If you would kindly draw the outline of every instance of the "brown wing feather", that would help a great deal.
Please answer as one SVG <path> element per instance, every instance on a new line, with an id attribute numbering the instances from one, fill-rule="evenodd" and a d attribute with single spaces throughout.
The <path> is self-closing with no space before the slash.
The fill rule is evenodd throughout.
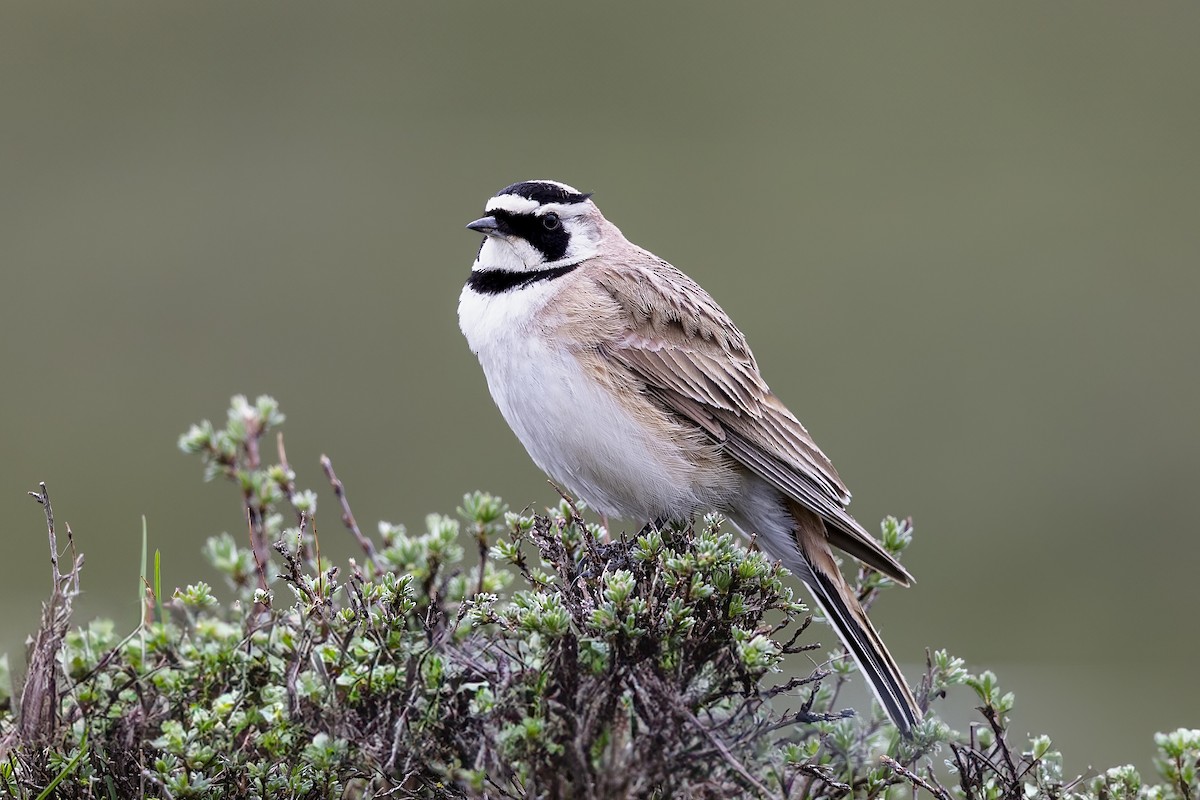
<path id="1" fill-rule="evenodd" d="M 906 586 L 913 578 L 845 509 L 851 497 L 833 466 L 802 425 L 770 391 L 743 336 L 707 292 L 677 269 L 639 249 L 629 260 L 591 269 L 592 278 L 628 315 L 622 333 L 603 345 L 602 352 L 635 372 L 646 382 L 647 390 L 672 411 L 691 421 L 724 445 L 727 454 L 826 521 L 831 544 Z"/>

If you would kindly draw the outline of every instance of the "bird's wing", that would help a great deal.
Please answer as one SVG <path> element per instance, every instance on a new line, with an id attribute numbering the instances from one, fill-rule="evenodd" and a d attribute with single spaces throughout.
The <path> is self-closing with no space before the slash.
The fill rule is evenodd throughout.
<path id="1" fill-rule="evenodd" d="M 623 260 L 609 268 L 595 268 L 591 276 L 624 312 L 627 318 L 619 333 L 601 346 L 603 354 L 631 370 L 645 382 L 646 391 L 675 413 L 697 425 L 722 444 L 730 456 L 826 521 L 831 544 L 907 586 L 913 577 L 845 510 L 851 496 L 832 465 L 804 427 L 770 391 L 744 338 L 728 316 L 700 286 L 668 263 L 649 258 Z"/>

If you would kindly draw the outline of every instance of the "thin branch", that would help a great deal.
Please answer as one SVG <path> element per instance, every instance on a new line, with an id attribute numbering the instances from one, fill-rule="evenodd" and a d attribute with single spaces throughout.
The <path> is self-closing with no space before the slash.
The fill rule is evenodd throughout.
<path id="1" fill-rule="evenodd" d="M 1009 775 L 1014 780 L 1019 780 L 1019 776 L 1006 739 L 1004 727 L 994 707 L 989 704 L 980 709 L 990 725 L 995 738 L 996 748 L 1004 759 Z"/>
<path id="2" fill-rule="evenodd" d="M 741 777 L 751 785 L 762 795 L 766 797 L 772 796 L 770 790 L 747 771 L 745 767 L 728 749 L 723 742 L 688 709 L 679 707 L 678 712 L 684 715 L 695 728 L 700 731 L 726 762 Z"/>
<path id="3" fill-rule="evenodd" d="M 62 642 L 69 627 L 74 598 L 78 593 L 78 575 L 84 561 L 80 555 L 73 555 L 69 571 L 63 572 L 60 560 L 53 509 L 46 484 L 42 481 L 39 492 L 28 492 L 44 509 L 52 569 L 51 596 L 44 605 L 41 622 L 29 648 L 28 667 L 25 683 L 21 690 L 19 724 L 20 740 L 37 748 L 45 745 L 55 730 L 59 707 L 58 681 L 62 671 L 58 658 Z M 74 554 L 73 537 L 71 547 Z"/>
<path id="4" fill-rule="evenodd" d="M 895 774 L 912 784 L 925 790 L 941 800 L 951 800 L 950 794 L 943 788 L 932 784 L 928 781 L 910 770 L 894 759 L 884 754 L 880 760 L 893 770 Z"/>
<path id="5" fill-rule="evenodd" d="M 347 498 L 344 485 L 336 475 L 330 458 L 326 455 L 322 455 L 319 461 L 339 501 L 342 510 L 341 519 L 346 528 L 351 532 L 373 566 L 377 567 L 375 546 L 371 540 L 362 533 L 355 519 Z"/>
<path id="6" fill-rule="evenodd" d="M 50 557 L 52 568 L 52 580 L 57 584 L 61 576 L 59 569 L 59 553 L 57 544 L 56 531 L 53 510 L 46 483 L 39 482 L 40 492 L 28 492 L 27 494 L 32 497 L 42 506 L 45 515 L 50 549 Z"/>
<path id="7" fill-rule="evenodd" d="M 269 555 L 266 549 L 265 533 L 260 525 L 256 525 L 256 517 L 259 517 L 247 501 L 246 511 L 248 526 L 248 533 L 251 544 L 251 549 L 255 559 L 259 582 L 259 587 L 264 591 L 269 590 L 269 583 L 265 569 L 266 564 L 269 559 Z"/>

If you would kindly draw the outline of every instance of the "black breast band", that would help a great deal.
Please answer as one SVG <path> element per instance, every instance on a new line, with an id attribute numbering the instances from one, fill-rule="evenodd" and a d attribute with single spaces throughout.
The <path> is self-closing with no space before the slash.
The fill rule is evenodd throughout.
<path id="1" fill-rule="evenodd" d="M 467 281 L 467 286 L 482 294 L 496 295 L 543 281 L 558 278 L 570 273 L 577 268 L 577 263 L 543 270 L 529 271 L 514 271 L 499 269 L 473 270 Z"/>

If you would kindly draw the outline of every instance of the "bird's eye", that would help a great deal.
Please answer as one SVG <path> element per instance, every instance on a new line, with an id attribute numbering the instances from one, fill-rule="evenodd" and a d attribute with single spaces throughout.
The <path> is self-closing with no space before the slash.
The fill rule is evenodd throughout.
<path id="1" fill-rule="evenodd" d="M 542 217 L 542 224 L 545 229 L 549 231 L 553 231 L 559 229 L 561 226 L 561 222 L 559 216 L 555 213 L 551 212 Z"/>

